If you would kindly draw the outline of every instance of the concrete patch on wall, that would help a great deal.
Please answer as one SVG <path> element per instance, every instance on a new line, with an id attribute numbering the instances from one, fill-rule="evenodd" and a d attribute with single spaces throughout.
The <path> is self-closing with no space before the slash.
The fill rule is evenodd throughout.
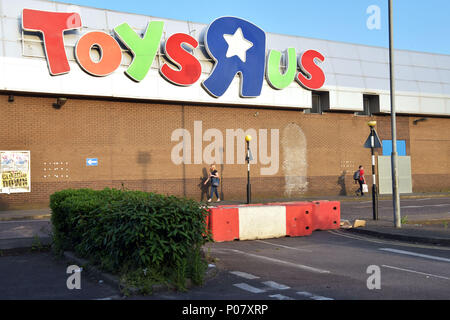
<path id="1" fill-rule="evenodd" d="M 283 129 L 281 141 L 281 147 L 283 154 L 282 168 L 285 179 L 285 187 L 284 194 L 288 197 L 300 195 L 306 192 L 308 188 L 307 175 L 307 142 L 305 134 L 299 126 L 294 123 L 290 123 Z"/>

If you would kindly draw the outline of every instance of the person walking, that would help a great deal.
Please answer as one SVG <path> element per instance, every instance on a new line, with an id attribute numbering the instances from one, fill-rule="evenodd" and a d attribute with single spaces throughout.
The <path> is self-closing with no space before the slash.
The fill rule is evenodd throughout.
<path id="1" fill-rule="evenodd" d="M 211 185 L 210 196 L 208 200 L 208 202 L 211 202 L 213 197 L 213 194 L 215 194 L 217 198 L 217 202 L 219 202 L 221 201 L 218 193 L 218 188 L 220 184 L 220 178 L 217 170 L 215 166 L 216 165 L 211 165 L 210 169 L 210 173 L 208 179 L 204 182 L 205 186 L 211 179 Z"/>
<path id="2" fill-rule="evenodd" d="M 364 169 L 362 165 L 361 164 L 356 172 L 355 172 L 354 176 L 355 182 L 356 180 L 359 184 L 359 188 L 356 192 L 356 194 L 357 196 L 359 192 L 362 195 L 360 196 L 364 196 L 364 194 L 363 185 L 367 183 L 366 182 L 364 174 Z"/>

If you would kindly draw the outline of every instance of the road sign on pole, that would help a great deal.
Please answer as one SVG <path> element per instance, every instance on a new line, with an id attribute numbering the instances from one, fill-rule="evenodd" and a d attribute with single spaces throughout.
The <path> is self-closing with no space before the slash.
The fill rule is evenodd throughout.
<path id="1" fill-rule="evenodd" d="M 382 143 L 375 129 L 373 128 L 372 128 L 368 138 L 367 139 L 364 145 L 364 148 L 382 148 Z M 373 138 L 373 142 L 372 140 Z"/>
<path id="2" fill-rule="evenodd" d="M 371 149 L 372 165 L 372 198 L 373 216 L 373 220 L 378 220 L 378 193 L 376 179 L 376 172 L 375 168 L 376 164 L 375 155 L 375 148 L 381 148 L 382 146 L 381 142 L 378 136 L 374 127 L 376 126 L 376 121 L 369 121 L 368 124 L 370 128 L 370 135 L 368 139 L 365 144 L 366 149 L 368 144 Z"/>

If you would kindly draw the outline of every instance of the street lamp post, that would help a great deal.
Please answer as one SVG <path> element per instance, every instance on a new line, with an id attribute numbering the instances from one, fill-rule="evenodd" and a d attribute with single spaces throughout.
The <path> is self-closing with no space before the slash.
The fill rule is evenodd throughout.
<path id="1" fill-rule="evenodd" d="M 389 0 L 389 49 L 390 71 L 390 88 L 391 110 L 391 119 L 392 141 L 391 167 L 392 169 L 392 180 L 393 202 L 394 220 L 394 224 L 396 228 L 401 228 L 400 199 L 398 187 L 398 173 L 397 166 L 398 162 L 397 157 L 397 146 L 396 123 L 395 96 L 395 78 L 394 69 L 393 34 L 393 0 Z"/>
<path id="2" fill-rule="evenodd" d="M 250 146 L 250 142 L 252 138 L 249 134 L 245 137 L 247 148 L 247 157 L 246 155 L 247 167 L 247 204 L 250 204 L 251 202 L 251 192 L 250 173 L 250 163 L 251 159 Z"/>
<path id="3" fill-rule="evenodd" d="M 371 145 L 372 167 L 372 194 L 373 216 L 373 220 L 378 220 L 378 193 L 376 181 L 375 166 L 375 156 L 374 152 L 375 146 L 375 131 L 374 127 L 376 126 L 376 121 L 370 121 L 369 120 L 368 125 L 369 126 L 371 131 L 370 136 Z"/>

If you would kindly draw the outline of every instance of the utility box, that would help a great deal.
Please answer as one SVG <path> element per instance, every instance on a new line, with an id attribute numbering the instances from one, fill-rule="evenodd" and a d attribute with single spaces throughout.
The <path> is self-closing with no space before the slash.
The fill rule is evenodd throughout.
<path id="1" fill-rule="evenodd" d="M 378 185 L 379 189 L 379 194 L 392 194 L 392 177 L 391 160 L 391 156 L 378 156 L 378 177 L 379 181 Z M 412 193 L 412 185 L 411 162 L 411 156 L 398 156 L 398 171 L 399 181 L 398 183 L 399 193 L 402 194 Z"/>

